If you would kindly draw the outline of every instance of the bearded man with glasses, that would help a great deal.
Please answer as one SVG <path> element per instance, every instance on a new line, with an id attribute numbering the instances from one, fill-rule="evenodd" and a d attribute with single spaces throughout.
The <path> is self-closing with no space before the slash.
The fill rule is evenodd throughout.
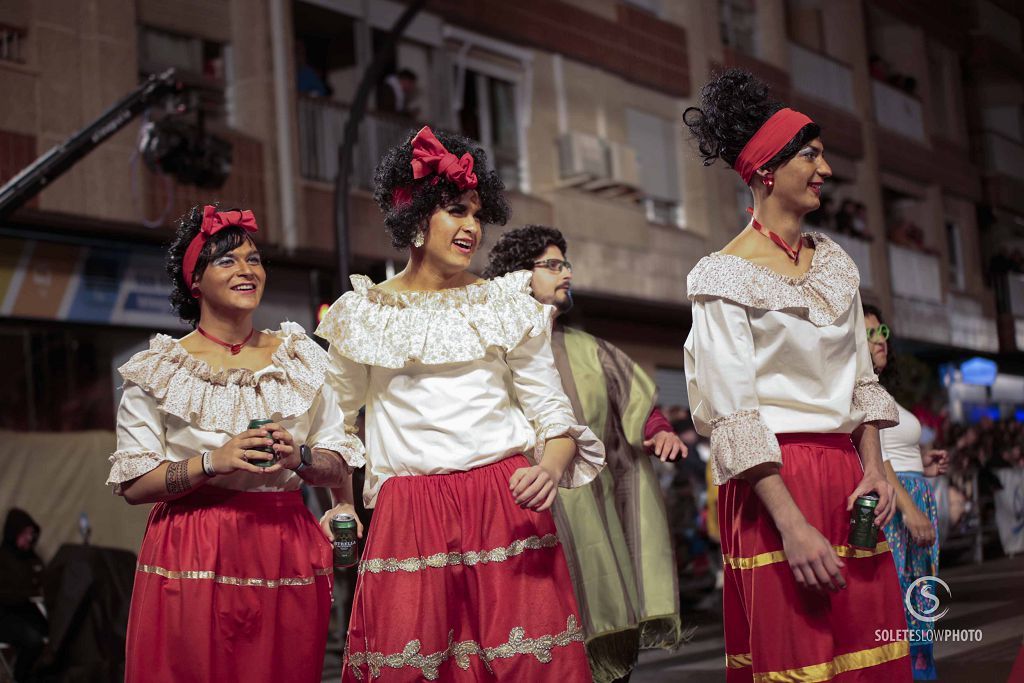
<path id="1" fill-rule="evenodd" d="M 557 318 L 552 333 L 552 349 L 563 387 L 578 419 L 591 426 L 605 444 L 608 465 L 594 481 L 583 487 L 561 491 L 553 510 L 584 624 L 586 647 L 595 683 L 627 681 L 641 648 L 675 648 L 681 641 L 677 575 L 665 507 L 649 453 L 664 461 L 687 456 L 687 449 L 656 405 L 656 388 L 650 377 L 627 355 L 609 343 L 579 330 L 559 324 Z M 532 295 L 562 316 L 572 308 L 572 264 L 566 259 L 567 245 L 559 230 L 541 225 L 528 225 L 504 234 L 490 253 L 484 277 L 491 279 L 518 270 L 532 270 Z"/>

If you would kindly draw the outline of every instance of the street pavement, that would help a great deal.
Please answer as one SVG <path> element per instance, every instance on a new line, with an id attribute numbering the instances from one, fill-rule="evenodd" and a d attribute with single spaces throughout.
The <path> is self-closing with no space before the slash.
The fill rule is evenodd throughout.
<path id="1" fill-rule="evenodd" d="M 979 565 L 965 564 L 941 571 L 940 576 L 950 587 L 952 597 L 947 598 L 940 587 L 936 594 L 943 599 L 941 610 L 948 606 L 949 612 L 936 623 L 940 629 L 981 629 L 982 637 L 979 642 L 947 642 L 935 644 L 939 683 L 1006 683 L 1022 645 L 1024 634 L 1024 556 L 1013 559 L 991 560 Z M 630 683 L 725 683 L 724 645 L 720 612 L 714 609 L 704 610 L 684 609 L 684 623 L 694 631 L 689 642 L 675 652 L 653 651 L 644 652 L 631 678 Z M 329 646 L 323 677 L 324 683 L 337 683 L 340 679 L 340 648 L 336 643 Z M 460 680 L 446 677 L 443 666 L 440 680 Z"/>

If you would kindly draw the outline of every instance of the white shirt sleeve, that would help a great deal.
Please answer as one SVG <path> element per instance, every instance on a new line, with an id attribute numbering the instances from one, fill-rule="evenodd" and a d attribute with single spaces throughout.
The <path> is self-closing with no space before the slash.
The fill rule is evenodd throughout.
<path id="1" fill-rule="evenodd" d="M 756 374 L 753 337 L 745 307 L 726 300 L 717 298 L 693 302 L 692 309 L 693 324 L 685 348 L 685 363 L 689 400 L 697 432 L 710 437 L 713 481 L 719 485 L 753 467 L 766 462 L 782 463 L 781 452 L 775 436 L 759 412 L 759 402 L 755 386 Z"/>
<path id="2" fill-rule="evenodd" d="M 367 391 L 369 383 L 369 367 L 348 358 L 335 349 L 333 343 L 329 350 L 330 361 L 327 372 L 325 385 L 329 386 L 336 400 L 335 402 L 342 416 L 345 432 L 351 435 L 357 432 L 356 423 L 359 411 L 365 404 Z"/>
<path id="3" fill-rule="evenodd" d="M 506 353 L 506 361 L 511 371 L 514 393 L 525 415 L 538 434 L 534 460 L 540 463 L 547 440 L 558 437 L 571 437 L 576 444 L 577 454 L 567 467 L 559 484 L 563 488 L 572 488 L 581 486 L 593 480 L 605 466 L 605 446 L 588 427 L 578 424 L 570 403 L 562 388 L 561 379 L 555 366 L 550 344 L 550 335 L 545 333 L 530 337 Z"/>
<path id="4" fill-rule="evenodd" d="M 163 418 L 155 399 L 134 383 L 126 383 L 118 409 L 116 426 L 117 450 L 109 457 L 112 467 L 106 483 L 114 486 L 114 493 L 122 495 L 121 485 L 153 470 L 167 459 Z"/>
<path id="5" fill-rule="evenodd" d="M 325 381 L 317 398 L 311 408 L 310 431 L 306 441 L 310 448 L 328 450 L 338 453 L 345 461 L 350 470 L 365 465 L 365 449 L 355 432 L 353 416 L 353 426 L 346 424 L 346 416 L 341 407 L 341 399 L 329 381 Z M 353 413 L 359 412 L 357 407 Z"/>

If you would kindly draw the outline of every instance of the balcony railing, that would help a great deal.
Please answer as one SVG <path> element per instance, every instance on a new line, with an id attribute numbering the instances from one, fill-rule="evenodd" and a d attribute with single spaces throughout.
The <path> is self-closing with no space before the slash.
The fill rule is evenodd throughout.
<path id="1" fill-rule="evenodd" d="M 860 273 L 861 287 L 870 290 L 873 286 L 873 272 L 871 254 L 871 243 L 864 239 L 851 235 L 839 233 L 832 230 L 827 230 L 816 228 L 816 230 L 824 233 L 845 250 L 857 266 Z"/>
<path id="2" fill-rule="evenodd" d="M 948 308 L 950 335 L 950 343 L 954 346 L 980 351 L 995 352 L 999 350 L 998 331 L 996 321 L 985 316 L 981 306 L 976 300 L 963 296 L 951 295 Z"/>
<path id="3" fill-rule="evenodd" d="M 852 113 L 856 113 L 854 95 L 852 70 L 848 65 L 793 43 L 789 43 L 792 82 L 795 90 L 836 107 Z"/>
<path id="4" fill-rule="evenodd" d="M 922 105 L 920 101 L 899 89 L 881 81 L 873 80 L 872 82 L 875 116 L 878 123 L 884 128 L 920 142 L 927 142 L 924 127 Z"/>
<path id="5" fill-rule="evenodd" d="M 993 170 L 1018 179 L 1024 181 L 1024 144 L 1000 133 L 992 131 L 986 131 L 982 138 L 986 163 L 989 170 Z"/>
<path id="6" fill-rule="evenodd" d="M 298 101 L 298 119 L 300 150 L 300 173 L 307 179 L 329 182 L 335 181 L 338 170 L 337 155 L 349 114 L 349 108 L 345 105 L 320 98 L 300 97 Z M 372 189 L 374 170 L 384 152 L 403 141 L 408 132 L 414 127 L 414 122 L 407 118 L 370 112 L 361 123 L 352 172 L 352 181 L 357 187 Z"/>
<path id="7" fill-rule="evenodd" d="M 942 304 L 943 298 L 940 264 L 938 257 L 905 247 L 889 245 L 890 270 L 893 295 L 920 302 Z"/>

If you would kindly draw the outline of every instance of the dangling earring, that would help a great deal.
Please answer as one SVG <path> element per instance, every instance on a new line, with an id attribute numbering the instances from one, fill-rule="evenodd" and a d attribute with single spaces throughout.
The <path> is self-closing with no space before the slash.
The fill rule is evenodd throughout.
<path id="1" fill-rule="evenodd" d="M 201 291 L 200 290 L 197 286 L 193 286 L 190 291 L 191 295 L 196 299 L 200 298 Z"/>
<path id="2" fill-rule="evenodd" d="M 774 181 L 773 173 L 768 173 L 762 176 L 762 181 L 765 187 L 770 191 L 773 189 Z"/>
<path id="3" fill-rule="evenodd" d="M 423 229 L 419 229 L 416 234 L 413 240 L 412 244 L 414 247 L 419 248 L 423 246 L 425 242 L 425 233 Z"/>

